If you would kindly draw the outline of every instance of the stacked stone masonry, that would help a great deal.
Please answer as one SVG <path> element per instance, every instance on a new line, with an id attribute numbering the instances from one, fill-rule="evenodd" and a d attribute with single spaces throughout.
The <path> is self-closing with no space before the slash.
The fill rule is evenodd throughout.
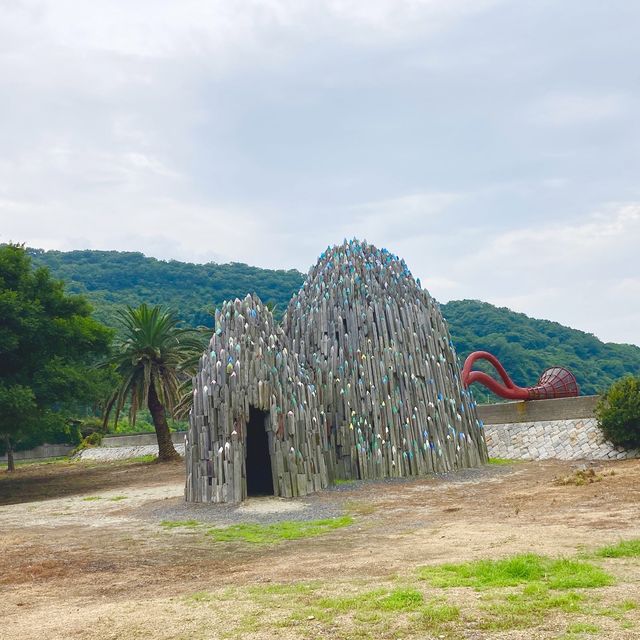
<path id="1" fill-rule="evenodd" d="M 608 460 L 640 457 L 640 450 L 625 450 L 606 441 L 597 425 L 596 418 L 584 418 L 485 425 L 484 430 L 489 456 L 493 458 L 532 460 L 545 459 L 575 460 L 579 459 L 596 460 Z"/>

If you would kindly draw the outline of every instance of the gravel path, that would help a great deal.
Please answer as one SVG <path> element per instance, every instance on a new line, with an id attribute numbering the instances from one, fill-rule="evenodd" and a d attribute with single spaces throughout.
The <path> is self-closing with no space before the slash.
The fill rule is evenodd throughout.
<path id="1" fill-rule="evenodd" d="M 218 504 L 186 503 L 182 497 L 166 499 L 142 506 L 136 515 L 142 519 L 156 521 L 185 521 L 190 520 L 222 526 L 240 523 L 270 524 L 287 520 L 306 521 L 337 517 L 353 511 L 357 512 L 384 495 L 384 487 L 394 485 L 399 488 L 412 485 L 422 490 L 426 479 L 436 480 L 437 484 L 431 486 L 434 491 L 441 484 L 475 483 L 500 476 L 513 471 L 513 467 L 505 465 L 470 469 L 418 478 L 398 478 L 345 482 L 315 494 L 298 498 L 283 498 L 271 496 L 253 497 L 241 504 Z"/>
<path id="2" fill-rule="evenodd" d="M 344 500 L 327 501 L 318 494 L 296 499 L 286 499 L 270 496 L 252 498 L 241 504 L 217 504 L 185 503 L 183 498 L 166 500 L 142 508 L 136 515 L 146 520 L 159 521 L 184 521 L 193 520 L 219 526 L 226 526 L 234 524 L 270 524 L 285 521 L 307 521 L 337 517 L 345 514 Z"/>
<path id="3" fill-rule="evenodd" d="M 421 484 L 426 479 L 402 478 L 385 478 L 387 479 L 344 482 L 319 493 L 299 498 L 286 499 L 272 496 L 253 497 L 241 504 L 214 504 L 186 503 L 183 497 L 167 497 L 146 504 L 137 509 L 136 516 L 148 521 L 186 521 L 190 520 L 222 526 L 240 523 L 270 524 L 287 520 L 306 521 L 338 517 L 351 510 L 354 504 L 368 504 L 384 491 L 383 486 Z M 121 460 L 149 455 L 158 455 L 157 445 L 130 447 L 95 447 L 80 452 L 77 457 L 84 460 L 103 461 Z M 465 469 L 455 472 L 426 476 L 440 483 L 455 484 L 468 482 L 475 483 L 513 471 L 512 465 L 491 466 L 474 469 Z M 184 456 L 184 444 L 176 444 L 175 449 Z"/>

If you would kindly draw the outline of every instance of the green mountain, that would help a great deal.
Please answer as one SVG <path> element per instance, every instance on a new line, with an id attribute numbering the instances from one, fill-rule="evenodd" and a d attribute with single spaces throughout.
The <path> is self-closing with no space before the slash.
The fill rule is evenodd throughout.
<path id="1" fill-rule="evenodd" d="M 484 350 L 491 352 L 499 359 L 515 383 L 521 386 L 533 386 L 544 369 L 555 365 L 564 366 L 574 373 L 580 386 L 581 394 L 589 395 L 603 391 L 615 380 L 627 374 L 640 374 L 640 347 L 626 344 L 604 343 L 593 335 L 546 320 L 533 319 L 523 314 L 476 300 L 450 301 L 440 307 L 447 321 L 458 353 L 464 359 L 471 351 Z M 479 399 L 485 399 L 489 392 L 478 385 L 474 385 L 474 392 Z M 488 373 L 492 368 L 484 368 Z"/>
<path id="2" fill-rule="evenodd" d="M 88 297 L 95 306 L 95 316 L 106 324 L 114 326 L 116 310 L 127 304 L 134 306 L 144 302 L 171 306 L 184 321 L 192 325 L 212 325 L 211 310 L 226 299 L 245 296 L 248 292 L 256 292 L 262 300 L 276 305 L 276 316 L 284 311 L 292 295 L 302 284 L 304 275 L 295 270 L 266 270 L 239 263 L 223 264 L 195 264 L 149 258 L 140 253 L 106 251 L 73 251 L 69 252 L 29 250 L 35 264 L 48 267 L 55 276 L 66 281 L 68 290 Z M 544 369 L 553 365 L 565 366 L 575 373 L 583 394 L 598 393 L 624 374 L 640 372 L 640 348 L 633 345 L 604 343 L 592 335 L 550 321 L 533 319 L 525 315 L 475 300 L 462 300 L 442 304 L 442 312 L 447 320 L 459 355 L 463 359 L 473 350 L 486 350 L 496 354 L 517 385 L 534 385 Z M 482 387 L 475 385 L 476 396 L 482 401 L 491 397 Z"/>
<path id="3" fill-rule="evenodd" d="M 67 282 L 67 291 L 84 295 L 95 305 L 95 316 L 107 325 L 115 326 L 115 311 L 125 305 L 138 306 L 141 302 L 169 305 L 187 324 L 213 326 L 211 311 L 225 300 L 244 296 L 248 292 L 256 292 L 265 303 L 273 303 L 282 314 L 294 292 L 298 290 L 303 281 L 303 275 L 295 270 L 267 270 L 239 263 L 221 264 L 195 264 L 176 261 L 166 261 L 145 257 L 142 253 L 109 251 L 47 251 L 28 249 L 35 265 L 48 267 L 55 276 Z"/>

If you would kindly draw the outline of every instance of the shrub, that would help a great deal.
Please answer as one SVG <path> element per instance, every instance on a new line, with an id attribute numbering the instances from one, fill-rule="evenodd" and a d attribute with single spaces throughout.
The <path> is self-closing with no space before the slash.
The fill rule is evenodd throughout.
<path id="1" fill-rule="evenodd" d="M 103 436 L 104 435 L 98 432 L 94 432 L 84 438 L 76 448 L 72 452 L 72 456 L 86 449 L 98 446 L 102 443 Z"/>
<path id="2" fill-rule="evenodd" d="M 104 434 L 105 430 L 102 418 L 96 417 L 90 416 L 92 417 L 86 417 L 79 421 L 79 427 L 82 438 L 86 438 L 92 434 L 97 433 Z"/>
<path id="3" fill-rule="evenodd" d="M 640 447 L 640 377 L 628 376 L 615 382 L 602 397 L 595 411 L 599 426 L 606 438 L 616 445 L 628 448 Z"/>

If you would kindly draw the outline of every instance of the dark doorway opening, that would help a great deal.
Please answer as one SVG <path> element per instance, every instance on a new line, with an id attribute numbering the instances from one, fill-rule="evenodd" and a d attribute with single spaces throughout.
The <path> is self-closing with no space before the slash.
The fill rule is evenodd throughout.
<path id="1" fill-rule="evenodd" d="M 245 443 L 246 451 L 246 469 L 247 491 L 248 496 L 274 495 L 271 465 L 271 457 L 269 451 L 268 435 L 266 429 L 267 412 L 250 407 L 249 423 L 247 423 Z"/>

